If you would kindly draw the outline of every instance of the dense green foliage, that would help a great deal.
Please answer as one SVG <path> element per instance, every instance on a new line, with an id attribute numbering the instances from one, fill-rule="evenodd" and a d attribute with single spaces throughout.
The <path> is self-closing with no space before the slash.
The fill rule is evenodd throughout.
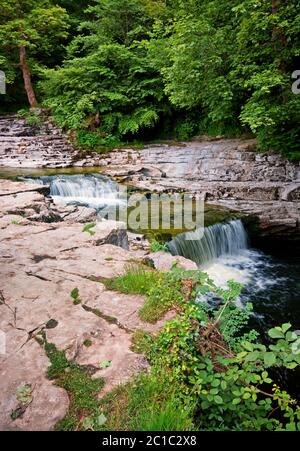
<path id="1" fill-rule="evenodd" d="M 273 380 L 274 369 L 285 368 L 290 372 L 300 365 L 299 338 L 291 330 L 291 323 L 269 330 L 270 344 L 260 343 L 257 332 L 245 328 L 248 324 L 251 312 L 251 304 L 244 311 L 237 308 L 234 302 L 240 293 L 241 285 L 229 281 L 227 289 L 220 289 L 204 274 L 197 271 L 182 271 L 175 267 L 166 278 L 181 286 L 182 300 L 179 313 L 175 319 L 168 322 L 162 332 L 155 337 L 148 336 L 140 331 L 134 339 L 134 347 L 145 352 L 151 364 L 150 373 L 142 376 L 132 384 L 120 388 L 108 396 L 103 403 L 104 412 L 108 419 L 104 429 L 147 430 L 152 427 L 156 430 L 255 430 L 300 430 L 300 409 L 290 395 L 279 387 Z M 216 310 L 209 308 L 206 304 L 195 302 L 200 296 L 204 297 L 209 293 L 213 293 L 220 298 L 220 307 Z"/>
<path id="2" fill-rule="evenodd" d="M 174 266 L 170 272 L 162 273 L 151 270 L 128 268 L 124 275 L 111 281 L 111 288 L 128 293 L 145 294 L 147 304 L 155 292 L 162 300 L 173 299 L 173 303 L 165 304 L 166 310 L 176 307 L 177 315 L 166 323 L 162 331 L 152 334 L 139 330 L 132 335 L 132 351 L 145 355 L 152 367 L 125 385 L 119 386 L 103 398 L 98 399 L 105 381 L 92 377 L 98 368 L 91 366 L 80 366 L 67 359 L 64 351 L 58 350 L 53 344 L 48 342 L 45 329 L 35 337 L 45 350 L 50 362 L 47 374 L 49 379 L 68 392 L 70 399 L 69 409 L 65 417 L 55 427 L 59 430 L 83 430 L 184 431 L 203 430 L 226 431 L 300 430 L 300 408 L 290 395 L 280 388 L 276 377 L 279 367 L 291 372 L 300 366 L 300 339 L 292 330 L 291 324 L 287 323 L 270 330 L 268 343 L 262 343 L 256 330 L 251 330 L 248 325 L 251 313 L 251 304 L 244 309 L 237 308 L 235 302 L 240 293 L 241 285 L 229 280 L 227 289 L 218 288 L 206 274 L 196 271 L 185 271 Z M 30 403 L 32 387 L 21 385 L 17 392 L 21 408 Z M 211 308 L 204 301 L 209 294 L 219 298 L 219 307 Z M 110 359 L 99 363 L 99 368 L 108 368 L 111 364 Z M 80 297 L 77 288 L 71 294 L 72 299 Z M 15 420 L 22 411 L 18 409 L 12 413 Z M 92 340 L 88 339 L 82 344 L 87 347 L 91 346 Z"/>
<path id="3" fill-rule="evenodd" d="M 43 0 L 36 1 L 26 0 L 16 2 L 1 0 L 0 19 L 0 66 L 6 72 L 9 85 L 8 94 L 4 100 L 7 107 L 21 98 L 21 76 L 18 70 L 17 47 L 25 43 L 35 86 L 38 79 L 44 79 L 37 90 L 38 98 L 51 108 L 58 122 L 66 127 L 76 130 L 78 143 L 84 147 L 116 146 L 120 141 L 168 137 L 187 139 L 197 134 L 234 136 L 250 132 L 257 137 L 261 150 L 274 149 L 294 159 L 299 158 L 299 130 L 300 108 L 299 96 L 292 92 L 292 73 L 300 68 L 300 22 L 299 15 L 300 1 L 266 0 L 185 0 L 83 0 L 79 2 Z"/>
<path id="4" fill-rule="evenodd" d="M 24 65 L 28 66 L 28 75 L 35 79 L 41 76 L 43 69 L 56 62 L 61 60 L 64 52 L 63 43 L 68 36 L 69 20 L 67 12 L 55 3 L 48 0 L 1 0 L 0 5 L 0 66 L 6 75 L 8 90 L 8 94 L 4 99 L 6 108 L 17 106 L 26 100 L 22 88 L 22 74 L 20 70 L 22 66 L 20 51 L 23 50 Z"/>

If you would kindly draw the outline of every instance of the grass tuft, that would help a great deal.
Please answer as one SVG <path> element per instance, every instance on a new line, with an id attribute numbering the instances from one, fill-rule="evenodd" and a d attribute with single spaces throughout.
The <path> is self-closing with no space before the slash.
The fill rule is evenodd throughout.
<path id="1" fill-rule="evenodd" d="M 150 323 L 155 323 L 162 318 L 170 309 L 179 304 L 183 299 L 182 292 L 182 286 L 180 281 L 174 279 L 172 273 L 166 273 L 158 272 L 154 270 L 146 269 L 142 266 L 129 266 L 123 275 L 107 281 L 105 283 L 107 289 L 118 291 L 127 294 L 137 294 L 146 296 L 145 303 L 138 313 L 142 321 Z"/>

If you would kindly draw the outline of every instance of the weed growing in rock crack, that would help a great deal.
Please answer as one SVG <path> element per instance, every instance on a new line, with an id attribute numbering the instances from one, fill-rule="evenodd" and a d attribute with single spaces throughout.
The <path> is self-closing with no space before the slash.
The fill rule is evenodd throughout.
<path id="1" fill-rule="evenodd" d="M 72 362 L 68 361 L 64 352 L 57 349 L 54 344 L 45 341 L 44 349 L 51 363 L 47 373 L 50 380 L 54 380 L 56 385 L 65 389 L 68 393 L 70 401 L 69 409 L 65 417 L 56 426 L 57 430 L 71 431 L 84 429 L 83 424 L 84 419 L 91 417 L 97 417 L 99 414 L 99 403 L 97 396 L 103 387 L 104 383 L 103 379 L 92 379 L 91 376 L 96 370 L 92 371 L 87 368 L 79 366 Z"/>
<path id="2" fill-rule="evenodd" d="M 133 382 L 118 387 L 101 400 L 101 407 L 103 412 L 107 419 L 106 424 L 97 430 L 140 431 L 189 431 L 196 430 L 192 419 L 194 410 L 193 405 L 187 402 L 184 404 L 177 396 L 178 387 L 175 384 L 169 385 L 167 379 L 159 380 L 149 375 L 142 374 Z"/>
<path id="3" fill-rule="evenodd" d="M 163 244 L 158 241 L 155 239 L 153 239 L 150 244 L 150 248 L 151 252 L 169 252 L 168 249 L 167 244 L 165 243 Z"/>
<path id="4" fill-rule="evenodd" d="M 81 298 L 80 300 L 79 290 L 78 288 L 74 288 L 71 292 L 70 295 L 73 300 L 73 304 L 76 305 L 82 304 L 81 303 Z"/>
<path id="5" fill-rule="evenodd" d="M 96 224 L 95 223 L 92 223 L 85 225 L 82 231 L 82 232 L 86 232 L 87 233 L 91 236 L 94 236 L 95 235 L 95 231 L 93 230 L 96 226 Z"/>
<path id="6" fill-rule="evenodd" d="M 138 265 L 130 265 L 125 268 L 125 273 L 122 275 L 113 279 L 107 279 L 103 282 L 108 289 L 121 292 L 127 294 L 133 294 L 146 295 L 153 285 L 155 284 L 159 277 L 159 274 L 155 271 L 145 270 L 142 266 Z"/>
<path id="7" fill-rule="evenodd" d="M 86 339 L 85 341 L 84 339 L 83 345 L 86 347 L 91 347 L 93 343 L 92 344 L 92 340 L 88 339 Z"/>
<path id="8" fill-rule="evenodd" d="M 19 404 L 18 406 L 15 410 L 11 412 L 11 419 L 14 421 L 19 418 L 21 418 L 24 414 L 27 408 L 31 403 L 33 399 L 33 394 L 32 396 L 33 389 L 31 385 L 29 384 L 23 384 L 18 387 L 16 391 L 16 397 Z"/>
<path id="9" fill-rule="evenodd" d="M 16 220 L 12 220 L 11 223 L 13 225 L 22 226 L 23 224 Z"/>

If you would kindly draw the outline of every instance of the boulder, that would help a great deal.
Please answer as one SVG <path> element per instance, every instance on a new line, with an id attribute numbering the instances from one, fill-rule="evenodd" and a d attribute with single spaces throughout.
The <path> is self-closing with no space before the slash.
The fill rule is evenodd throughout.
<path id="1" fill-rule="evenodd" d="M 163 271 L 166 272 L 170 271 L 176 263 L 177 267 L 185 270 L 197 270 L 198 268 L 195 262 L 192 261 L 180 256 L 173 256 L 166 252 L 154 252 L 156 253 L 151 253 L 145 257 L 145 261 L 159 271 Z"/>

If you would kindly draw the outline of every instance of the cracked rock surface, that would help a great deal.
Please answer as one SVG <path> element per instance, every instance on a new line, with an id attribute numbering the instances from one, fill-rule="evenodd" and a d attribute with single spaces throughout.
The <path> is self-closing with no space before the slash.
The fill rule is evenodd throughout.
<path id="1" fill-rule="evenodd" d="M 102 158 L 101 164 L 105 169 L 106 174 L 117 177 L 122 181 L 127 182 L 141 189 L 159 192 L 186 192 L 205 200 L 207 203 L 258 217 L 262 235 L 273 235 L 277 237 L 287 237 L 300 240 L 300 163 L 288 161 L 278 154 L 270 153 L 258 153 L 255 140 L 228 139 L 212 140 L 204 140 L 172 145 L 150 145 L 141 150 L 134 150 L 128 149 L 116 150 Z"/>
<path id="2" fill-rule="evenodd" d="M 68 409 L 69 401 L 67 392 L 47 379 L 47 369 L 50 363 L 43 349 L 35 339 L 37 333 L 43 330 L 49 343 L 54 343 L 58 349 L 66 351 L 67 358 L 80 365 L 91 365 L 98 369 L 93 377 L 104 377 L 105 385 L 100 397 L 120 383 L 126 381 L 147 366 L 144 357 L 131 351 L 131 335 L 137 329 L 153 332 L 161 328 L 167 318 L 175 313 L 169 312 L 166 318 L 154 325 L 143 323 L 137 314 L 144 301 L 142 297 L 122 294 L 109 291 L 98 281 L 120 274 L 129 263 L 145 256 L 145 251 L 129 250 L 128 235 L 122 224 L 111 221 L 98 221 L 92 236 L 83 232 L 83 224 L 76 221 L 80 212 L 77 207 L 60 207 L 60 211 L 44 196 L 41 187 L 0 179 L 0 330 L 5 334 L 6 344 L 5 354 L 0 354 L 0 430 L 51 430 L 59 420 L 64 417 Z M 32 388 L 32 401 L 16 420 L 10 416 L 18 408 L 19 402 L 17 398 L 18 389 L 24 385 Z M 70 292 L 78 287 L 82 304 L 74 305 Z M 38 212 L 45 211 L 44 217 L 52 218 L 49 223 L 31 217 Z M 100 370 L 100 361 L 111 360 L 111 366 Z M 91 346 L 84 346 L 85 340 L 90 340 Z M 53 216 L 57 215 L 57 222 L 53 221 Z"/>

